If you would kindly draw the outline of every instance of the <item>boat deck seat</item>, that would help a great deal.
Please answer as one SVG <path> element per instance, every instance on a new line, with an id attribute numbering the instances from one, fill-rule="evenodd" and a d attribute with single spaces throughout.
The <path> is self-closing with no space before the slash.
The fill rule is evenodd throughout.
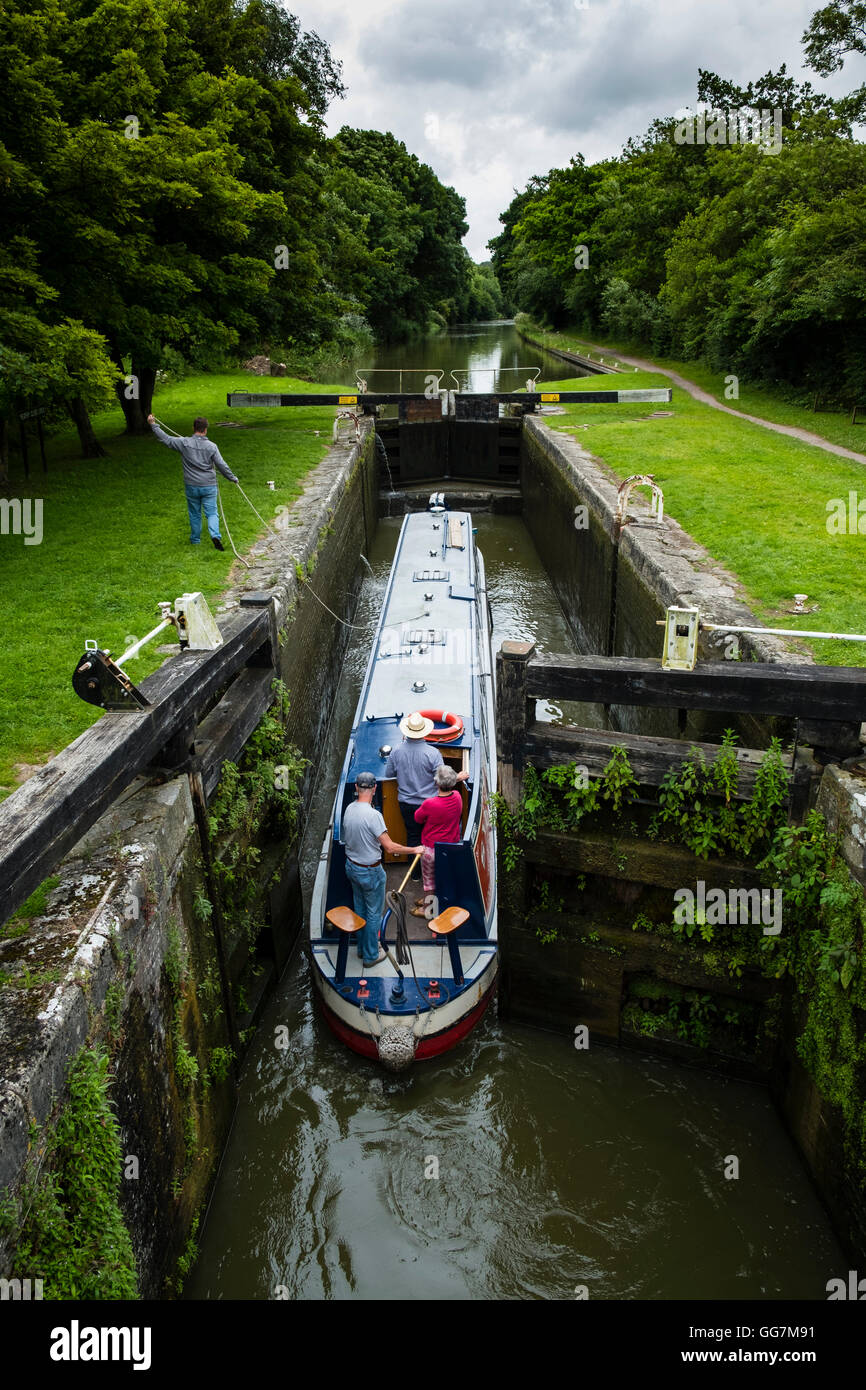
<path id="1" fill-rule="evenodd" d="M 327 911 L 325 915 L 327 920 L 341 931 L 345 933 L 350 934 L 358 931 L 366 925 L 366 919 L 359 916 L 351 909 L 345 906 L 338 906 Z"/>
<path id="2" fill-rule="evenodd" d="M 446 909 L 428 922 L 429 929 L 437 935 L 446 935 L 452 932 L 469 919 L 470 913 L 465 909 L 457 906 L 453 906 Z"/>

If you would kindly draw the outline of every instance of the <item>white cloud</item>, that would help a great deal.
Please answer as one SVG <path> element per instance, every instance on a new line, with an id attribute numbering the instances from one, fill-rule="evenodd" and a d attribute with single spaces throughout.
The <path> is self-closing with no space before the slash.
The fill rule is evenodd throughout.
<path id="1" fill-rule="evenodd" d="M 825 80 L 803 69 L 800 38 L 820 0 L 701 0 L 589 0 L 586 10 L 567 0 L 371 0 L 352 10 L 341 0 L 283 0 L 306 28 L 316 30 L 342 62 L 348 96 L 330 109 L 328 126 L 332 134 L 342 125 L 389 130 L 466 199 L 470 230 L 465 242 L 475 260 L 487 258 L 486 242 L 499 231 L 498 215 L 530 176 L 564 164 L 579 151 L 588 162 L 618 154 L 630 136 L 640 136 L 654 118 L 694 103 L 699 66 L 744 84 L 786 61 L 790 74 L 834 95 L 866 82 L 866 59 L 848 58 L 843 73 Z"/>

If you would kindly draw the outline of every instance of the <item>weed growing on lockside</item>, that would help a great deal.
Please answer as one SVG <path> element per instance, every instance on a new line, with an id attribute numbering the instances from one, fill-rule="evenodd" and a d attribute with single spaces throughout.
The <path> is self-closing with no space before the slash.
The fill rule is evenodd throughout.
<path id="1" fill-rule="evenodd" d="M 269 885 L 263 881 L 262 866 L 263 846 L 289 843 L 299 830 L 304 778 L 309 763 L 287 739 L 285 726 L 289 710 L 288 690 L 280 680 L 272 684 L 275 700 L 248 741 L 239 764 L 224 763 L 219 784 L 208 813 L 213 867 L 222 913 L 228 932 L 244 934 L 251 957 L 264 926 L 262 900 Z M 200 893 L 197 912 L 208 915 L 213 905 Z M 208 1008 L 212 1011 L 216 1004 L 216 992 L 208 985 Z M 240 1015 L 247 1011 L 238 994 L 237 1008 Z M 270 874 L 270 886 L 277 880 L 279 866 Z"/>
<path id="2" fill-rule="evenodd" d="M 69 1097 L 52 1132 L 42 1137 L 42 1148 L 31 1154 L 21 1188 L 15 1198 L 7 1198 L 0 1212 L 0 1223 L 14 1246 L 13 1274 L 25 1276 L 37 1269 L 44 1282 L 44 1297 L 52 1299 L 124 1299 L 137 1297 L 137 1277 L 132 1246 L 118 1203 L 123 1163 L 119 1127 L 108 1097 L 112 1080 L 107 1053 L 83 1047 L 69 1069 Z"/>

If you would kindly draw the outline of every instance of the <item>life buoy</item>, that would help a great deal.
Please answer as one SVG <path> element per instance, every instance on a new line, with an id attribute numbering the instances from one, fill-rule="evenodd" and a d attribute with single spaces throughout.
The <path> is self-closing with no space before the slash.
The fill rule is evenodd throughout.
<path id="1" fill-rule="evenodd" d="M 454 741 L 461 736 L 464 726 L 464 722 L 461 716 L 441 710 L 434 710 L 429 709 L 418 711 L 424 718 L 432 720 L 436 723 L 445 723 L 446 729 L 435 729 L 425 736 L 425 740 L 438 743 Z"/>

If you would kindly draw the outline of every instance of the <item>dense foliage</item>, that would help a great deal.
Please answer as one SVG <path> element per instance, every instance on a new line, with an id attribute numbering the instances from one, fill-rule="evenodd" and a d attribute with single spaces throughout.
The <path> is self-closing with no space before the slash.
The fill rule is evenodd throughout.
<path id="1" fill-rule="evenodd" d="M 620 156 L 588 166 L 578 153 L 567 166 L 532 178 L 501 216 L 503 231 L 491 244 L 494 268 L 510 304 L 553 328 L 569 323 L 672 356 L 705 358 L 714 369 L 854 399 L 861 397 L 866 360 L 866 148 L 851 132 L 866 112 L 866 87 L 836 101 L 792 80 L 783 66 L 743 88 L 701 69 L 696 99 L 707 112 L 704 144 L 678 114 L 654 121 L 643 139 L 630 141 Z M 822 74 L 840 67 L 845 51 L 866 52 L 865 5 L 838 0 L 817 13 L 803 38 L 809 63 Z M 717 143 L 709 143 L 713 114 L 756 109 L 781 112 L 779 142 L 768 128 L 764 145 L 750 138 L 727 144 L 729 129 L 716 128 Z"/>
<path id="2" fill-rule="evenodd" d="M 0 10 L 0 53 L 5 79 L 0 90 L 0 454 L 15 411 L 29 404 L 73 415 L 87 456 L 101 453 L 87 414 L 117 396 L 131 432 L 144 429 L 158 369 L 184 363 L 200 368 L 230 363 L 253 351 L 315 354 L 325 343 L 341 349 L 371 334 L 407 334 L 461 316 L 479 285 L 461 240 L 466 230 L 463 200 L 390 135 L 345 129 L 328 141 L 322 124 L 329 104 L 344 93 L 339 67 L 323 42 L 272 0 L 12 0 Z"/>

